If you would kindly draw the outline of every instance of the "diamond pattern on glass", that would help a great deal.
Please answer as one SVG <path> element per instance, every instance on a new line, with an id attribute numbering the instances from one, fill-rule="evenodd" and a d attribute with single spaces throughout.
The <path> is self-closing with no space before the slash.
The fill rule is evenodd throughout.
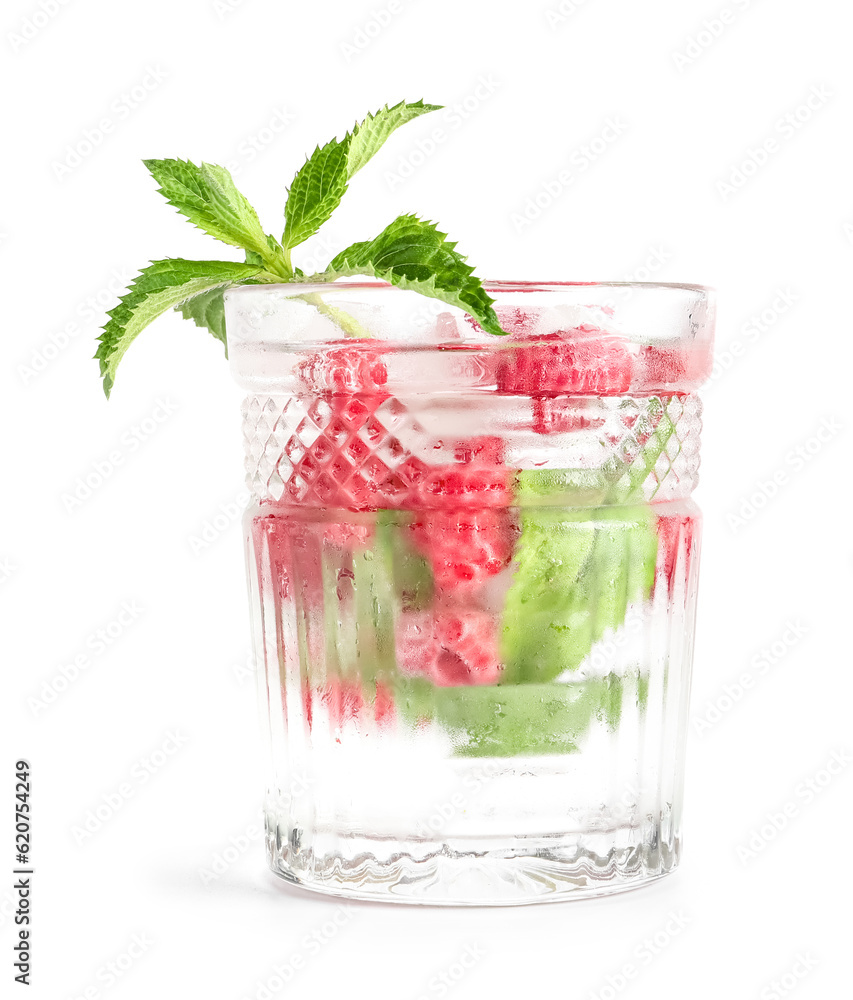
<path id="1" fill-rule="evenodd" d="M 246 481 L 255 499 L 349 507 L 398 506 L 423 476 L 424 460 L 446 452 L 446 442 L 432 436 L 398 398 L 353 397 L 342 407 L 332 408 L 324 398 L 264 395 L 250 395 L 243 403 Z M 665 397 L 605 397 L 584 399 L 584 418 L 571 433 L 560 435 L 566 443 L 566 468 L 601 468 L 612 472 L 622 470 L 622 483 L 642 474 L 643 451 L 653 434 L 660 433 L 667 439 L 658 457 L 641 482 L 643 499 L 672 500 L 690 495 L 698 480 L 701 403 L 697 395 Z M 578 462 L 578 446 L 587 459 Z"/>

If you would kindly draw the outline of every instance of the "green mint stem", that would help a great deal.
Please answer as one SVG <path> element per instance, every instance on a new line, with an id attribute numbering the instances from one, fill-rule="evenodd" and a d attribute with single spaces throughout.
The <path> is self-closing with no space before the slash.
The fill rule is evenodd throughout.
<path id="1" fill-rule="evenodd" d="M 371 336 L 370 332 L 357 321 L 352 315 L 325 302 L 321 294 L 309 293 L 299 297 L 316 307 L 319 312 L 328 317 L 342 329 L 350 338 L 367 338 Z"/>

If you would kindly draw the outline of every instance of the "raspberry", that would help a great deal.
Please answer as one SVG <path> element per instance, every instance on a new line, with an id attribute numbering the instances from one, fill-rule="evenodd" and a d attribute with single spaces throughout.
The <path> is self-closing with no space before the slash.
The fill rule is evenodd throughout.
<path id="1" fill-rule="evenodd" d="M 605 421 L 603 416 L 589 416 L 584 411 L 588 406 L 588 400 L 576 397 L 537 397 L 532 400 L 533 412 L 533 428 L 535 432 L 541 434 L 574 432 L 603 426 Z"/>
<path id="2" fill-rule="evenodd" d="M 417 479 L 413 484 L 417 487 L 412 499 L 416 506 L 444 509 L 463 507 L 483 507 L 504 506 L 511 502 L 511 472 L 504 465 L 504 441 L 499 437 L 486 435 L 468 439 L 459 439 L 454 448 L 455 463 L 438 466 L 419 465 Z"/>
<path id="3" fill-rule="evenodd" d="M 516 337 L 504 351 L 497 370 L 497 385 L 500 392 L 512 395 L 526 395 L 535 398 L 565 395 L 621 395 L 630 388 L 632 373 L 632 359 L 625 342 L 617 337 L 607 335 L 593 326 L 584 325 L 574 329 L 538 336 Z"/>
<path id="4" fill-rule="evenodd" d="M 504 462 L 505 444 L 503 439 L 497 436 L 489 435 L 484 435 L 468 439 L 463 439 L 457 442 L 454 449 L 454 457 L 456 462 L 467 463 L 472 463 L 476 462 L 484 464 L 498 466 Z"/>
<path id="5" fill-rule="evenodd" d="M 344 341 L 309 357 L 296 366 L 296 373 L 309 391 L 326 405 L 311 416 L 321 432 L 306 449 L 297 432 L 285 445 L 284 452 L 289 457 L 296 456 L 284 484 L 285 497 L 294 503 L 317 502 L 325 506 L 374 511 L 379 506 L 396 506 L 409 487 L 400 477 L 392 477 L 388 466 L 377 457 L 374 449 L 381 442 L 392 449 L 394 442 L 375 415 L 380 406 L 391 397 L 386 388 L 388 373 L 381 356 L 388 346 L 382 342 L 369 340 Z"/>
<path id="6" fill-rule="evenodd" d="M 348 681 L 337 678 L 328 682 L 318 689 L 305 688 L 303 695 L 303 708 L 310 728 L 313 722 L 316 709 L 319 703 L 327 715 L 332 728 L 339 729 L 349 721 L 365 720 L 371 716 L 380 725 L 391 723 L 394 717 L 394 707 L 390 689 L 379 681 L 375 682 L 375 696 L 372 706 L 367 700 L 361 683 L 357 681 Z"/>
<path id="7" fill-rule="evenodd" d="M 269 564 L 274 590 L 274 595 L 278 602 L 286 600 L 293 591 L 293 570 L 291 549 L 292 539 L 292 525 L 285 515 L 271 513 L 255 518 L 252 523 L 252 533 L 254 546 L 258 555 L 256 559 L 261 593 L 265 591 L 264 569 Z M 314 589 L 319 585 L 321 591 L 322 580 L 318 578 L 305 588 L 309 590 Z"/>
<path id="8" fill-rule="evenodd" d="M 658 516 L 656 526 L 659 543 L 658 557 L 655 576 L 656 581 L 665 579 L 669 594 L 672 595 L 676 582 L 675 576 L 679 553 L 683 546 L 687 561 L 689 561 L 693 546 L 694 520 L 689 515 Z"/>
<path id="9" fill-rule="evenodd" d="M 348 721 L 357 719 L 363 712 L 365 704 L 363 693 L 360 684 L 336 679 L 324 685 L 316 694 L 327 712 L 331 723 L 336 727 L 342 725 Z"/>
<path id="10" fill-rule="evenodd" d="M 711 368 L 711 357 L 709 351 L 687 347 L 662 347 L 655 345 L 649 345 L 641 349 L 641 359 L 643 366 L 643 391 L 667 393 L 675 391 L 687 392 L 697 387 L 709 376 Z"/>
<path id="11" fill-rule="evenodd" d="M 321 557 L 323 545 L 356 551 L 367 546 L 372 538 L 372 526 L 365 524 L 345 521 L 311 525 L 291 517 L 272 502 L 263 501 L 261 507 L 270 511 L 255 518 L 251 528 L 255 549 L 261 554 L 257 560 L 261 589 L 265 587 L 263 575 L 267 564 L 270 570 L 276 599 L 280 603 L 292 596 L 298 589 L 306 603 L 314 605 L 322 602 L 323 588 Z"/>
<path id="12" fill-rule="evenodd" d="M 400 617 L 397 633 L 397 649 L 398 665 L 403 672 L 412 676 L 425 676 L 438 686 L 489 684 L 496 683 L 502 667 L 498 655 L 497 626 L 492 614 L 476 611 L 457 613 L 443 609 L 438 609 L 432 612 L 407 612 Z"/>
<path id="13" fill-rule="evenodd" d="M 465 508 L 448 511 L 422 512 L 410 526 L 414 547 L 426 557 L 432 570 L 435 586 L 440 594 L 463 597 L 480 588 L 486 580 L 508 566 L 512 556 L 514 535 L 512 523 L 507 511 L 498 509 L 470 510 Z"/>
<path id="14" fill-rule="evenodd" d="M 508 504 L 511 495 L 508 480 L 508 469 L 472 462 L 468 464 L 456 464 L 434 468 L 424 474 L 418 489 L 418 499 L 423 506 L 445 508 L 450 507 L 488 507 Z"/>
<path id="15" fill-rule="evenodd" d="M 335 341 L 332 346 L 305 359 L 296 366 L 296 374 L 312 392 L 322 395 L 326 394 L 348 396 L 359 394 L 389 398 L 385 388 L 388 376 L 387 369 L 380 355 L 388 348 L 383 342 L 370 339 Z"/>
<path id="16" fill-rule="evenodd" d="M 510 470 L 502 464 L 504 445 L 500 438 L 491 435 L 458 441 L 454 455 L 458 463 L 422 470 L 413 499 L 418 511 L 410 526 L 414 547 L 426 557 L 431 567 L 436 587 L 440 594 L 466 596 L 510 563 L 513 545 L 513 526 L 508 507 L 512 499 Z"/>
<path id="17" fill-rule="evenodd" d="M 328 524 L 323 528 L 323 537 L 325 542 L 339 548 L 361 549 L 367 546 L 372 537 L 373 531 L 370 525 L 342 521 Z"/>

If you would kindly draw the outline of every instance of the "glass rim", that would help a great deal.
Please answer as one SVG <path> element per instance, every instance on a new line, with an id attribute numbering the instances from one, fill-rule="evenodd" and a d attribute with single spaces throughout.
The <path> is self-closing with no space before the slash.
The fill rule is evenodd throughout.
<path id="1" fill-rule="evenodd" d="M 633 289 L 653 289 L 701 292 L 711 294 L 716 291 L 714 286 L 678 282 L 584 281 L 548 280 L 543 281 L 494 279 L 481 281 L 486 292 L 556 292 L 566 288 Z M 290 292 L 295 295 L 311 294 L 326 291 L 383 290 L 392 289 L 400 291 L 408 291 L 389 282 L 368 279 L 356 281 L 308 282 L 287 282 L 237 285 L 225 289 L 225 295 L 250 294 L 263 290 Z"/>

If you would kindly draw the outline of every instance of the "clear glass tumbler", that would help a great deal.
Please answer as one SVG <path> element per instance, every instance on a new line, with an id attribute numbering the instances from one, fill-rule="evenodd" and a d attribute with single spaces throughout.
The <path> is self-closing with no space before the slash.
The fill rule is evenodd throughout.
<path id="1" fill-rule="evenodd" d="M 416 903 L 503 904 L 575 898 L 632 888 L 672 872 L 680 855 L 684 751 L 696 603 L 700 515 L 690 496 L 697 482 L 701 406 L 695 391 L 710 371 L 713 327 L 712 294 L 700 286 L 651 284 L 490 283 L 505 337 L 490 336 L 462 311 L 381 282 L 240 287 L 225 296 L 232 371 L 247 394 L 243 408 L 247 479 L 254 500 L 245 517 L 253 633 L 270 760 L 266 796 L 267 849 L 272 870 L 292 883 L 336 895 Z"/>

